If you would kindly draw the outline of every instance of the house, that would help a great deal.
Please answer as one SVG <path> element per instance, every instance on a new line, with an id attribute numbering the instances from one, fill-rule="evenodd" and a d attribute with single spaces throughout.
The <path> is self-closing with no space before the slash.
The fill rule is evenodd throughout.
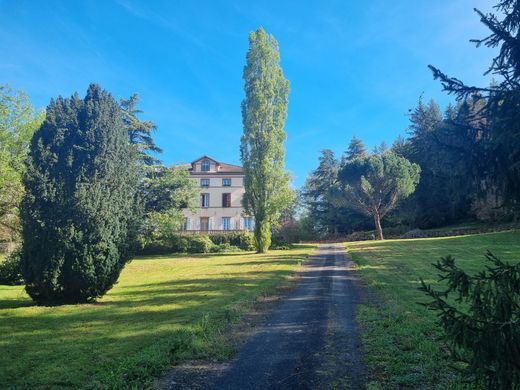
<path id="1" fill-rule="evenodd" d="M 244 173 L 242 167 L 217 161 L 217 160 L 205 155 L 191 162 L 188 168 L 192 179 L 196 181 L 199 188 L 198 206 L 194 212 L 188 209 L 182 210 L 186 219 L 184 227 L 186 231 L 228 231 L 247 230 L 251 231 L 254 227 L 254 221 L 252 217 L 245 214 L 242 204 L 242 199 L 245 192 L 244 183 Z"/>

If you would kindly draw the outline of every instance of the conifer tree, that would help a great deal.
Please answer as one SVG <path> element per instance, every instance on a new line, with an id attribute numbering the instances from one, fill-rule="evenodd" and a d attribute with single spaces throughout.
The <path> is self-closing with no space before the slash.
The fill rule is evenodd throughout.
<path id="1" fill-rule="evenodd" d="M 359 157 L 363 157 L 367 155 L 367 151 L 365 146 L 362 140 L 358 138 L 354 135 L 351 140 L 343 156 L 342 155 L 342 160 L 341 165 L 344 165 L 347 161 L 352 160 Z"/>
<path id="2" fill-rule="evenodd" d="M 437 312 L 439 325 L 445 330 L 445 339 L 453 357 L 457 360 L 465 363 L 465 375 L 476 386 L 472 387 L 493 390 L 515 390 L 520 388 L 520 293 L 520 263 L 512 264 L 506 263 L 489 252 L 485 255 L 488 261 L 485 269 L 476 274 L 467 272 L 456 265 L 455 260 L 452 256 L 444 257 L 433 266 L 439 271 L 439 280 L 447 287 L 443 289 L 436 289 L 421 280 L 421 290 L 433 299 L 424 305 Z"/>
<path id="3" fill-rule="evenodd" d="M 157 146 L 153 140 L 152 135 L 157 129 L 157 127 L 153 121 L 142 121 L 137 117 L 144 112 L 136 107 L 139 102 L 139 94 L 133 94 L 127 99 L 121 99 L 120 102 L 123 123 L 128 133 L 129 142 L 134 145 L 138 152 L 139 158 L 142 164 L 147 166 L 161 164 L 160 160 L 153 156 L 153 153 L 162 153 L 162 149 Z"/>
<path id="4" fill-rule="evenodd" d="M 342 168 L 339 174 L 341 197 L 337 200 L 345 205 L 373 218 L 376 231 L 376 237 L 381 240 L 384 238 L 381 223 L 381 219 L 396 207 L 400 201 L 406 198 L 413 193 L 420 178 L 420 167 L 404 158 L 390 151 L 379 154 L 375 153 L 348 161 Z"/>
<path id="5" fill-rule="evenodd" d="M 287 112 L 289 85 L 283 74 L 280 62 L 278 44 L 274 37 L 266 33 L 263 28 L 249 34 L 249 46 L 243 76 L 245 84 L 245 97 L 242 103 L 242 111 L 243 133 L 240 150 L 245 176 L 244 182 L 245 188 L 243 203 L 246 211 L 255 217 L 254 233 L 257 251 L 266 252 L 271 244 L 271 225 L 276 222 L 281 211 L 290 206 L 293 194 L 289 187 L 290 178 L 285 169 L 285 155 L 284 142 L 286 138 L 284 127 Z"/>
<path id="6" fill-rule="evenodd" d="M 121 119 L 121 109 L 112 96 L 97 85 L 90 85 L 85 98 L 81 100 L 77 94 L 68 99 L 60 97 L 50 102 L 45 121 L 32 137 L 26 172 L 23 179 L 26 190 L 21 209 L 23 230 L 22 269 L 28 294 L 39 304 L 48 305 L 87 302 L 103 295 L 113 286 L 125 264 L 130 259 L 132 238 L 137 217 L 136 196 L 138 178 L 136 164 L 137 159 L 135 148 L 131 147 Z"/>
<path id="7" fill-rule="evenodd" d="M 435 78 L 440 80 L 445 91 L 455 95 L 459 100 L 476 99 L 481 99 L 485 102 L 478 114 L 482 118 L 478 136 L 489 140 L 489 155 L 481 155 L 481 160 L 485 159 L 493 170 L 492 174 L 486 173 L 485 180 L 492 176 L 496 178 L 496 186 L 501 187 L 501 196 L 504 200 L 504 205 L 514 211 L 517 218 L 520 217 L 520 139 L 520 112 L 518 108 L 520 104 L 520 30 L 520 2 L 516 0 L 500 0 L 494 7 L 498 13 L 485 13 L 475 9 L 482 22 L 490 31 L 489 35 L 481 39 L 472 40 L 477 46 L 484 45 L 492 48 L 499 47 L 498 54 L 492 61 L 485 74 L 493 74 L 499 76 L 499 82 L 495 82 L 489 87 L 482 87 L 470 86 L 456 78 L 450 77 L 431 65 L 429 66 Z"/>

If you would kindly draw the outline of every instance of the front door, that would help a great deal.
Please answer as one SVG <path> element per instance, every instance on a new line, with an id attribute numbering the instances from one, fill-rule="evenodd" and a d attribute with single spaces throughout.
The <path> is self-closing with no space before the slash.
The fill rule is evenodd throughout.
<path id="1" fill-rule="evenodd" d="M 201 217 L 200 220 L 200 230 L 203 231 L 208 231 L 209 229 L 209 218 L 207 217 Z"/>

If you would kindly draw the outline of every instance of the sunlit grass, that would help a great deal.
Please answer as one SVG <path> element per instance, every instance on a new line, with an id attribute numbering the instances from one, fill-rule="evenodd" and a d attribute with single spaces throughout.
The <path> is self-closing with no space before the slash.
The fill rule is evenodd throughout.
<path id="1" fill-rule="evenodd" d="M 117 285 L 103 298 L 93 304 L 46 307 L 34 306 L 21 287 L 0 286 L 0 387 L 44 388 L 77 387 L 88 385 L 93 388 L 125 386 L 130 383 L 139 384 L 149 380 L 171 362 L 194 357 L 227 357 L 231 352 L 231 346 L 219 337 L 219 329 L 238 318 L 258 296 L 268 294 L 295 271 L 312 250 L 312 246 L 300 246 L 288 251 L 273 251 L 267 254 L 235 253 L 222 255 L 145 257 L 134 260 L 124 270 Z"/>
<path id="2" fill-rule="evenodd" d="M 375 296 L 371 304 L 363 305 L 358 316 L 364 331 L 363 337 L 374 388 L 391 389 L 409 388 L 420 389 L 449 389 L 458 387 L 459 380 L 448 359 L 442 343 L 438 339 L 442 330 L 435 324 L 436 314 L 417 304 L 428 300 L 422 292 L 418 291 L 420 277 L 430 284 L 437 284 L 437 271 L 430 265 L 441 257 L 452 254 L 459 265 L 472 274 L 484 268 L 486 262 L 484 255 L 488 249 L 501 258 L 512 262 L 520 261 L 520 231 L 508 232 L 442 238 L 356 242 L 346 244 L 349 251 L 358 265 L 363 279 Z"/>

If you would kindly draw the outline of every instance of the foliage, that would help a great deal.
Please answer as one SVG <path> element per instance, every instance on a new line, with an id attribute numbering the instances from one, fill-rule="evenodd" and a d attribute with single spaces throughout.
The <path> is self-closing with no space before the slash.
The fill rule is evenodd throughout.
<path id="1" fill-rule="evenodd" d="M 162 153 L 162 151 L 155 143 L 152 136 L 153 132 L 157 131 L 157 127 L 152 121 L 142 121 L 137 117 L 144 112 L 136 107 L 139 102 L 139 98 L 138 94 L 133 94 L 127 99 L 120 99 L 120 104 L 123 124 L 128 133 L 129 142 L 137 148 L 138 158 L 142 165 L 150 166 L 160 164 L 160 160 L 153 156 L 158 153 Z"/>
<path id="2" fill-rule="evenodd" d="M 365 146 L 362 140 L 355 136 L 353 136 L 343 156 L 342 155 L 342 159 L 341 166 L 347 161 L 355 159 L 355 158 L 364 157 L 368 154 Z"/>
<path id="3" fill-rule="evenodd" d="M 28 96 L 23 91 L 14 91 L 5 85 L 0 85 L 0 238 L 7 240 L 12 240 L 20 233 L 19 206 L 24 190 L 21 179 L 25 169 L 24 162 L 33 133 L 42 123 L 44 116 L 44 111 L 36 112 L 32 105 Z"/>
<path id="4" fill-rule="evenodd" d="M 6 258 L 2 261 L 0 261 L 0 284 L 5 285 L 22 285 L 24 281 L 21 272 L 21 252 L 20 248 L 16 248 L 15 250 L 8 254 Z"/>
<path id="5" fill-rule="evenodd" d="M 48 107 L 46 119 L 32 138 L 24 181 L 26 193 L 22 202 L 21 213 L 23 227 L 22 271 L 29 295 L 39 304 L 57 304 L 87 302 L 103 295 L 113 286 L 125 264 L 131 257 L 138 211 L 136 191 L 138 180 L 135 151 L 130 145 L 121 118 L 121 111 L 119 106 L 108 92 L 93 84 L 89 86 L 85 99 L 80 99 L 76 93 L 70 98 L 52 99 Z"/>
<path id="6" fill-rule="evenodd" d="M 499 80 L 487 88 L 468 86 L 459 79 L 447 76 L 438 69 L 430 65 L 432 71 L 435 78 L 440 80 L 445 91 L 454 95 L 460 100 L 471 98 L 485 101 L 481 110 L 477 113 L 481 123 L 479 137 L 486 141 L 485 154 L 480 154 L 480 159 L 485 162 L 486 169 L 482 173 L 483 178 L 487 184 L 502 200 L 503 205 L 513 209 L 518 217 L 520 210 L 520 139 L 518 135 L 520 131 L 520 113 L 518 109 L 520 102 L 520 53 L 517 49 L 520 45 L 520 3 L 515 0 L 501 0 L 494 6 L 500 16 L 492 13 L 485 14 L 475 9 L 482 22 L 491 32 L 486 38 L 473 40 L 477 46 L 499 47 L 498 55 L 494 58 L 486 73 L 498 76 Z"/>
<path id="7" fill-rule="evenodd" d="M 339 173 L 340 189 L 337 194 L 338 200 L 342 204 L 355 209 L 374 218 L 375 226 L 378 239 L 383 239 L 381 220 L 387 213 L 395 208 L 399 201 L 409 196 L 414 190 L 419 180 L 420 170 L 419 166 L 389 151 L 382 154 L 372 154 L 365 157 L 359 157 L 346 162 Z"/>
<path id="8" fill-rule="evenodd" d="M 209 253 L 214 244 L 212 242 L 207 235 L 199 234 L 190 237 L 189 242 L 188 253 Z"/>
<path id="9" fill-rule="evenodd" d="M 276 223 L 281 211 L 290 205 L 293 194 L 289 187 L 289 176 L 284 167 L 285 150 L 284 143 L 286 136 L 284 125 L 287 114 L 289 83 L 285 78 L 279 64 L 280 60 L 278 44 L 274 38 L 268 34 L 260 27 L 256 32 L 251 32 L 249 36 L 249 46 L 243 76 L 244 81 L 245 97 L 242 103 L 242 119 L 244 132 L 241 138 L 240 152 L 245 176 L 244 180 L 245 192 L 243 203 L 245 210 L 255 218 L 255 228 L 254 232 L 256 247 L 259 252 L 264 252 L 270 247 L 271 224 Z"/>
<path id="10" fill-rule="evenodd" d="M 241 231 L 243 232 L 221 233 L 213 233 L 209 234 L 210 240 L 216 245 L 227 244 L 238 247 L 243 250 L 250 251 L 255 249 L 253 236 L 247 231 Z"/>
<path id="11" fill-rule="evenodd" d="M 520 231 L 482 234 L 445 238 L 367 241 L 346 244 L 364 283 L 376 297 L 369 299 L 361 306 L 357 316 L 362 332 L 364 350 L 370 379 L 384 389 L 475 389 L 475 386 L 462 385 L 462 374 L 454 368 L 461 368 L 454 360 L 446 356 L 446 347 L 441 338 L 443 331 L 437 321 L 437 313 L 416 303 L 424 300 L 424 294 L 418 290 L 421 277 L 435 288 L 443 288 L 442 282 L 437 281 L 437 272 L 431 265 L 431 254 L 435 253 L 443 256 L 451 253 L 457 259 L 457 263 L 470 274 L 476 274 L 483 269 L 482 253 L 489 249 L 506 261 L 517 262 L 520 257 Z"/>
<path id="12" fill-rule="evenodd" d="M 520 263 L 513 265 L 502 261 L 488 251 L 486 257 L 489 263 L 486 270 L 472 276 L 456 265 L 453 256 L 445 256 L 433 266 L 440 272 L 438 279 L 447 285 L 446 289 L 438 290 L 421 280 L 422 287 L 420 289 L 433 299 L 430 303 L 426 304 L 428 308 L 437 312 L 439 317 L 439 323 L 446 333 L 447 342 L 454 358 L 467 364 L 466 376 L 475 383 L 487 389 L 507 390 L 520 389 Z M 455 296 L 455 304 L 449 299 L 451 295 Z"/>
<path id="13" fill-rule="evenodd" d="M 139 190 L 145 214 L 139 237 L 142 246 L 150 246 L 151 243 L 161 241 L 168 241 L 182 228 L 185 218 L 181 209 L 188 208 L 193 208 L 198 194 L 196 183 L 191 179 L 188 171 L 178 167 L 171 167 L 155 166 L 148 169 L 145 177 L 140 183 Z"/>
<path id="14" fill-rule="evenodd" d="M 210 250 L 211 253 L 221 253 L 232 252 L 236 252 L 242 250 L 238 247 L 233 245 L 231 245 L 228 243 L 221 243 L 223 244 L 213 245 Z"/>
<path id="15" fill-rule="evenodd" d="M 309 246 L 293 248 L 290 252 L 272 252 L 268 254 L 226 255 L 198 255 L 190 257 L 185 255 L 142 257 L 136 258 L 126 266 L 114 288 L 96 304 L 49 307 L 36 307 L 20 286 L 0 286 L 0 328 L 5 336 L 0 357 L 0 382 L 3 388 L 20 388 L 47 389 L 59 387 L 81 389 L 87 386 L 92 389 L 141 389 L 153 387 L 155 379 L 174 364 L 193 359 L 228 359 L 236 348 L 236 342 L 224 330 L 250 310 L 252 304 L 257 298 L 270 294 L 293 273 L 313 249 Z"/>
<path id="16" fill-rule="evenodd" d="M 144 209 L 146 213 L 155 212 L 165 212 L 173 209 L 178 210 L 194 207 L 198 192 L 197 184 L 191 179 L 188 171 L 183 168 L 174 166 L 170 167 L 155 166 L 147 169 L 147 174 L 141 187 L 141 196 L 144 202 Z"/>
<path id="17" fill-rule="evenodd" d="M 340 231 L 341 218 L 343 214 L 339 212 L 340 208 L 335 205 L 332 201 L 332 197 L 335 186 L 337 182 L 337 176 L 339 167 L 339 163 L 336 159 L 332 150 L 328 149 L 323 149 L 319 158 L 319 164 L 315 171 L 311 172 L 306 180 L 302 193 L 303 201 L 307 206 L 309 217 L 313 222 L 313 230 L 321 236 L 323 236 Z"/>
<path id="18" fill-rule="evenodd" d="M 248 232 L 243 232 L 241 235 L 240 239 L 239 248 L 245 251 L 251 251 L 255 249 L 255 243 L 254 236 Z"/>
<path id="19" fill-rule="evenodd" d="M 212 233 L 208 235 L 204 234 L 187 234 L 173 231 L 169 231 L 167 235 L 149 238 L 142 243 L 142 247 L 139 253 L 146 254 L 185 253 L 187 252 L 196 253 L 207 253 L 207 251 L 218 251 L 217 247 L 221 246 L 225 248 L 231 247 L 239 250 L 250 251 L 255 250 L 254 240 L 253 236 L 248 231 L 225 233 Z"/>
<path id="20" fill-rule="evenodd" d="M 190 245 L 190 236 L 178 235 L 173 235 L 167 239 L 169 240 L 165 241 L 167 242 L 170 254 L 171 253 L 187 253 L 189 249 Z"/>
<path id="21" fill-rule="evenodd" d="M 471 207 L 476 201 L 481 181 L 479 177 L 485 169 L 482 165 L 483 145 L 478 129 L 478 122 L 473 119 L 475 113 L 480 110 L 480 103 L 474 100 L 467 100 L 455 106 L 448 105 L 443 116 L 435 101 L 431 100 L 426 104 L 420 99 L 417 106 L 411 111 L 409 131 L 410 137 L 393 146 L 396 153 L 421 166 L 421 179 L 415 191 L 403 205 L 399 212 L 406 222 L 421 228 L 429 228 L 443 226 L 472 218 Z"/>

